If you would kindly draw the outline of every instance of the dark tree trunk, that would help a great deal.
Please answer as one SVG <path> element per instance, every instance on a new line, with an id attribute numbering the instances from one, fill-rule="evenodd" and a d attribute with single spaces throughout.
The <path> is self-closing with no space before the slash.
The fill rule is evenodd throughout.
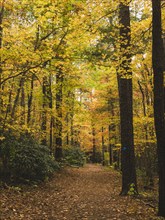
<path id="1" fill-rule="evenodd" d="M 102 126 L 102 165 L 105 166 L 105 159 L 104 155 L 105 151 L 105 147 L 104 134 L 104 129 Z"/>
<path id="2" fill-rule="evenodd" d="M 75 146 L 74 145 L 74 108 L 75 96 L 73 92 L 71 94 L 71 98 L 70 96 L 71 100 L 70 113 L 70 129 L 71 143 L 71 147 Z"/>
<path id="3" fill-rule="evenodd" d="M 56 133 L 55 142 L 56 146 L 55 155 L 56 160 L 61 160 L 63 155 L 62 146 L 62 106 L 63 84 L 63 76 L 61 68 L 58 68 L 56 76 L 56 83 L 57 87 L 56 94 L 56 118 L 55 125 Z"/>
<path id="4" fill-rule="evenodd" d="M 111 129 L 111 125 L 109 125 L 108 128 L 108 135 L 109 149 L 109 164 L 112 165 L 113 163 L 113 146 L 110 142 L 110 137 Z"/>
<path id="5" fill-rule="evenodd" d="M 32 105 L 33 100 L 33 96 L 34 82 L 35 75 L 33 73 L 32 76 L 31 81 L 30 94 L 28 96 L 28 107 L 27 122 L 28 126 L 31 120 Z"/>
<path id="6" fill-rule="evenodd" d="M 50 137 L 49 135 L 50 139 L 50 141 L 49 148 L 50 146 L 50 151 L 53 152 L 53 134 L 54 120 L 54 116 L 52 114 L 53 104 L 52 89 L 52 77 L 50 74 L 49 79 L 49 96 L 48 94 L 49 100 L 49 108 L 51 109 L 50 124 L 50 133 L 49 131 Z"/>
<path id="7" fill-rule="evenodd" d="M 94 124 L 92 130 L 93 142 L 92 140 L 93 144 L 93 148 L 92 157 L 92 162 L 95 163 L 96 163 L 96 132 L 94 126 Z"/>
<path id="8" fill-rule="evenodd" d="M 164 100 L 163 69 L 163 65 L 164 56 L 162 35 L 161 18 L 161 0 L 152 0 L 153 16 L 152 20 L 153 24 L 152 37 L 153 44 L 152 45 L 152 57 L 154 76 L 154 112 L 155 124 L 157 143 L 158 160 L 159 180 L 159 203 L 158 212 L 159 216 L 161 216 L 165 217 L 165 131 L 164 104 Z"/>
<path id="9" fill-rule="evenodd" d="M 152 165 L 151 147 L 151 145 L 149 142 L 148 131 L 149 130 L 148 128 L 148 124 L 144 124 L 145 138 L 146 143 L 145 144 L 145 162 L 144 160 L 145 165 L 146 177 L 149 179 L 146 182 L 146 187 L 152 187 L 154 185 L 153 174 L 153 169 L 151 169 Z M 146 100 L 149 100 L 149 93 L 146 87 L 146 90 L 144 90 L 139 80 L 138 82 L 139 88 L 141 92 L 142 96 L 142 100 L 143 110 L 144 117 L 147 117 L 147 111 L 146 104 L 148 108 L 149 104 L 150 106 L 150 102 Z M 144 92 L 147 91 L 147 94 Z"/>
<path id="10" fill-rule="evenodd" d="M 4 1 L 2 1 L 2 4 L 0 12 L 0 50 L 2 48 L 2 44 L 3 34 L 3 28 L 2 24 L 3 26 L 3 21 L 4 7 Z M 1 77 L 2 73 L 2 65 L 1 67 L 2 58 L 0 54 L 0 81 L 1 83 L 1 78 L 2 76 Z"/>
<path id="11" fill-rule="evenodd" d="M 1 4 L 0 15 L 0 49 L 2 49 L 2 45 L 3 33 L 3 23 L 4 7 L 4 3 L 5 1 L 3 0 Z M 2 113 L 3 105 L 3 101 L 2 94 L 1 89 L 2 91 L 2 86 L 0 85 L 0 113 Z M 0 83 L 1 83 L 3 69 L 2 71 L 2 57 L 0 54 Z"/>
<path id="12" fill-rule="evenodd" d="M 21 90 L 21 98 L 20 102 L 21 110 L 21 115 L 20 122 L 23 126 L 25 123 L 25 95 L 24 82 L 23 82 Z"/>
<path id="13" fill-rule="evenodd" d="M 47 95 L 47 91 L 48 81 L 46 76 L 44 77 L 43 78 L 42 92 L 43 94 L 42 93 L 43 97 L 42 110 L 42 120 L 41 129 L 43 133 L 43 138 L 42 136 L 41 144 L 46 145 L 47 145 L 46 131 L 47 127 L 47 108 L 46 110 L 48 103 Z"/>
<path id="14" fill-rule="evenodd" d="M 18 87 L 16 96 L 14 102 L 11 114 L 11 117 L 14 118 L 15 117 L 16 109 L 18 105 L 20 96 L 21 90 L 24 84 L 25 79 L 24 76 L 22 76 L 19 83 L 19 87 Z"/>
<path id="15" fill-rule="evenodd" d="M 120 66 L 118 74 L 118 80 L 119 94 L 120 104 L 121 138 L 121 158 L 122 180 L 122 188 L 121 195 L 128 195 L 130 188 L 134 187 L 134 194 L 137 194 L 137 183 L 136 179 L 135 160 L 134 147 L 133 124 L 133 117 L 132 94 L 132 73 L 130 65 L 131 65 L 130 42 L 131 35 L 130 28 L 130 15 L 129 6 L 121 3 L 119 12 L 120 26 L 120 36 L 121 40 L 120 45 L 120 51 L 121 55 Z"/>
<path id="16" fill-rule="evenodd" d="M 71 114 L 71 147 L 75 146 L 74 145 L 74 132 L 73 119 L 74 114 L 72 112 Z"/>
<path id="17" fill-rule="evenodd" d="M 112 136 L 111 133 L 115 133 L 114 132 L 116 128 L 114 127 L 116 126 L 115 123 L 112 123 L 110 118 L 110 123 L 108 127 L 108 137 L 109 153 L 109 164 L 112 165 L 113 163 L 113 143 L 112 145 L 111 140 Z M 108 100 L 108 110 L 112 117 L 113 118 L 115 116 L 114 105 L 113 99 L 111 100 L 112 99 Z M 114 138 L 114 135 L 113 136 Z"/>
<path id="18" fill-rule="evenodd" d="M 66 117 L 67 130 L 66 139 L 66 146 L 70 147 L 69 146 L 69 112 L 67 112 Z M 68 104 L 69 106 L 69 103 Z"/>

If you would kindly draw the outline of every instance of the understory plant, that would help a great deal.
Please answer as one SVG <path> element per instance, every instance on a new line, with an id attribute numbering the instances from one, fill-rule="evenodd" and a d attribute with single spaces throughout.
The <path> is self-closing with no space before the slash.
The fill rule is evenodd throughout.
<path id="1" fill-rule="evenodd" d="M 84 165 L 86 160 L 85 155 L 85 154 L 81 149 L 77 147 L 72 147 L 74 148 L 69 148 L 64 150 L 64 160 L 67 165 L 75 166 L 79 167 Z"/>
<path id="2" fill-rule="evenodd" d="M 40 145 L 29 133 L 23 133 L 18 137 L 20 138 L 15 137 L 13 138 L 14 142 L 10 142 L 11 138 L 6 136 L 4 140 L 1 143 L 1 149 L 3 157 L 7 161 L 5 165 L 3 160 L 1 161 L 3 161 L 1 165 L 1 172 L 11 180 L 15 182 L 15 181 L 19 182 L 42 181 L 51 176 L 55 170 L 59 169 L 59 165 L 58 164 L 54 159 L 49 150 L 47 146 Z M 6 174 L 7 171 L 7 176 Z"/>

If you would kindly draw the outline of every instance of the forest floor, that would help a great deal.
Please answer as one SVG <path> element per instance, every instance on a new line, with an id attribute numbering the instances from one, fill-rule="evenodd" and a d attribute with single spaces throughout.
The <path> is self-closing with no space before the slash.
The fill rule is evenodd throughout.
<path id="1" fill-rule="evenodd" d="M 0 190 L 0 220 L 21 220 L 19 219 L 28 220 L 141 220 L 141 219 L 145 220 L 161 219 L 156 216 L 156 207 L 145 201 L 141 197 L 119 196 L 119 193 L 121 189 L 120 174 L 113 170 L 104 168 L 99 165 L 86 165 L 85 167 L 79 168 L 66 168 L 56 174 L 51 180 L 41 184 L 38 186 L 19 188 L 21 187 L 9 187 Z"/>

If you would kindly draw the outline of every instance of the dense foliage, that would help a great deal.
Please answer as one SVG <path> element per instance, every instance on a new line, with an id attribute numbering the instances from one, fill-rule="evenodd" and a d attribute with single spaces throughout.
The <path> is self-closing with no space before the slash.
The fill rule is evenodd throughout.
<path id="1" fill-rule="evenodd" d="M 3 164 L 2 169 L 1 171 L 4 176 L 4 177 L 8 178 L 12 181 L 24 181 L 22 182 L 31 181 L 35 181 L 44 180 L 51 175 L 52 175 L 55 170 L 59 169 L 59 165 L 55 162 L 53 157 L 51 156 L 50 151 L 47 146 L 39 145 L 35 139 L 28 134 L 23 134 L 18 138 L 17 138 L 11 134 L 9 135 L 2 141 L 1 146 L 1 155 L 3 159 Z"/>
<path id="2" fill-rule="evenodd" d="M 69 148 L 64 151 L 64 162 L 68 165 L 75 166 L 80 167 L 78 166 L 83 166 L 85 164 L 86 160 L 86 158 L 85 153 L 78 148 L 74 147 L 76 148 Z"/>

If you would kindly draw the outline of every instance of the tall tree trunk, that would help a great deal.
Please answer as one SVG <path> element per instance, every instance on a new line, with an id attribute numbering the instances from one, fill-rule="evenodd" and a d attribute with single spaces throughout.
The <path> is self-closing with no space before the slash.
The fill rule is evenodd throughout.
<path id="1" fill-rule="evenodd" d="M 50 146 L 50 151 L 53 152 L 53 132 L 54 120 L 54 116 L 52 114 L 53 104 L 52 89 L 52 77 L 50 74 L 49 79 L 49 107 L 51 111 L 50 122 L 50 133 L 49 131 L 50 137 L 50 141 L 49 148 Z"/>
<path id="2" fill-rule="evenodd" d="M 108 128 L 108 137 L 109 151 L 109 164 L 112 165 L 113 163 L 113 144 L 112 146 L 110 138 L 111 132 L 111 125 L 109 125 Z"/>
<path id="3" fill-rule="evenodd" d="M 102 127 L 102 165 L 105 166 L 105 156 L 104 155 L 105 151 L 105 147 L 104 134 L 104 127 Z"/>
<path id="4" fill-rule="evenodd" d="M 74 145 L 74 108 L 75 98 L 75 94 L 72 92 L 70 96 L 71 100 L 70 109 L 70 129 L 71 143 L 70 144 L 72 148 Z"/>
<path id="5" fill-rule="evenodd" d="M 112 136 L 111 133 L 115 133 L 114 132 L 116 128 L 114 127 L 116 126 L 114 122 L 112 124 L 112 122 L 111 118 L 109 123 L 108 130 L 108 137 L 109 153 L 109 164 L 112 165 L 113 163 L 113 143 L 112 145 L 111 140 Z M 113 119 L 115 115 L 114 107 L 114 103 L 113 100 L 109 99 L 108 102 L 108 110 L 110 114 L 112 117 Z"/>
<path id="6" fill-rule="evenodd" d="M 152 20 L 153 24 L 152 35 L 152 42 L 153 40 L 152 49 L 152 57 L 154 76 L 154 112 L 155 124 L 157 143 L 158 160 L 159 180 L 159 203 L 158 212 L 159 216 L 161 216 L 165 217 L 165 124 L 164 111 L 165 109 L 164 100 L 163 69 L 163 62 L 164 56 L 162 35 L 161 18 L 161 0 L 152 0 L 153 15 Z"/>
<path id="7" fill-rule="evenodd" d="M 92 130 L 93 142 L 92 140 L 93 144 L 93 148 L 92 157 L 92 162 L 95 163 L 96 163 L 96 131 L 94 125 L 92 126 Z"/>
<path id="8" fill-rule="evenodd" d="M 20 102 L 21 112 L 21 116 L 20 121 L 21 125 L 24 125 L 25 123 L 25 114 L 26 116 L 25 111 L 25 95 L 24 82 L 23 83 L 21 89 L 21 98 Z"/>
<path id="9" fill-rule="evenodd" d="M 61 160 L 63 155 L 62 148 L 62 98 L 63 92 L 62 94 L 63 86 L 63 74 L 61 68 L 58 68 L 56 76 L 56 82 L 57 86 L 56 95 L 56 116 L 55 127 L 56 131 L 55 144 L 56 144 L 55 155 L 56 160 Z"/>
<path id="10" fill-rule="evenodd" d="M 120 46 L 120 51 L 121 55 L 120 60 L 120 68 L 118 74 L 119 99 L 120 101 L 120 110 L 121 132 L 121 158 L 122 180 L 122 186 L 121 195 L 128 195 L 130 188 L 134 187 L 134 194 L 137 194 L 137 185 L 135 165 L 134 143 L 133 128 L 133 117 L 132 94 L 132 73 L 130 65 L 131 65 L 130 42 L 131 38 L 130 23 L 130 15 L 129 4 L 120 3 L 119 15 L 120 29 L 120 39 L 121 37 Z"/>
<path id="11" fill-rule="evenodd" d="M 146 177 L 148 178 L 145 184 L 146 184 L 147 188 L 149 186 L 153 186 L 154 182 L 153 177 L 153 169 L 151 169 L 152 164 L 151 149 L 151 145 L 149 141 L 148 132 L 149 129 L 148 128 L 149 125 L 148 124 L 144 124 L 145 138 L 145 153 L 144 151 L 145 155 L 145 159 L 144 164 L 145 162 Z M 144 117 L 147 117 L 147 109 L 149 108 L 146 108 L 150 105 L 150 102 L 146 100 L 149 100 L 149 91 L 148 93 L 147 88 L 144 90 L 139 80 L 138 82 L 139 88 L 141 92 L 142 96 L 142 100 L 143 110 Z M 147 90 L 147 95 L 146 93 Z M 147 104 L 147 107 L 146 106 Z"/>
<path id="12" fill-rule="evenodd" d="M 3 33 L 3 20 L 4 10 L 4 6 L 5 0 L 3 0 L 1 4 L 2 4 L 0 11 L 0 49 L 2 49 L 2 45 Z M 2 109 L 3 103 L 2 94 L 1 89 L 2 91 L 2 86 L 0 86 L 0 114 Z M 0 82 L 1 84 L 2 73 L 3 69 L 2 71 L 2 57 L 0 54 Z"/>
<path id="13" fill-rule="evenodd" d="M 42 91 L 43 95 L 42 111 L 42 120 L 41 129 L 43 133 L 43 136 L 41 142 L 43 145 L 47 145 L 46 131 L 47 129 L 47 104 L 48 106 L 47 91 L 48 81 L 46 76 L 44 76 L 43 79 Z"/>
<path id="14" fill-rule="evenodd" d="M 34 82 L 35 75 L 33 74 L 32 73 L 31 83 L 30 90 L 30 94 L 28 96 L 28 104 L 27 102 L 28 108 L 27 120 L 27 124 L 28 126 L 31 120 L 31 114 L 32 108 L 33 96 Z"/>
<path id="15" fill-rule="evenodd" d="M 24 76 L 22 76 L 19 83 L 19 87 L 18 87 L 16 96 L 14 102 L 11 114 L 11 117 L 14 118 L 15 117 L 16 109 L 18 105 L 20 96 L 21 90 L 24 84 L 25 79 Z"/>

